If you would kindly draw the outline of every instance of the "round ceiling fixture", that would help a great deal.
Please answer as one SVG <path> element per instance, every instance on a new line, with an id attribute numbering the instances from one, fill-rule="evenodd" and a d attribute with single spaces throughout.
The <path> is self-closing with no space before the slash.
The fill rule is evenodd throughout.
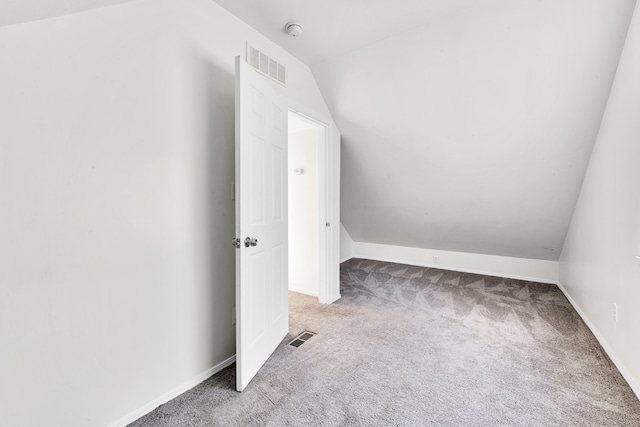
<path id="1" fill-rule="evenodd" d="M 298 37 L 301 35 L 303 27 L 300 23 L 293 21 L 286 23 L 285 28 L 284 28 L 287 34 L 293 37 Z"/>

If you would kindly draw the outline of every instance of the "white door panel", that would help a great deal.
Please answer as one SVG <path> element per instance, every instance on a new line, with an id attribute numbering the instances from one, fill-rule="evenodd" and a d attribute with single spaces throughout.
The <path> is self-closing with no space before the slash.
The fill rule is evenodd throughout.
<path id="1" fill-rule="evenodd" d="M 288 288 L 287 208 L 287 110 L 284 102 L 267 82 L 239 57 L 236 57 L 236 235 L 240 240 L 240 248 L 236 249 L 236 307 L 237 313 L 236 336 L 236 389 L 242 392 L 288 332 Z M 246 238 L 257 239 L 257 245 L 245 247 Z"/>

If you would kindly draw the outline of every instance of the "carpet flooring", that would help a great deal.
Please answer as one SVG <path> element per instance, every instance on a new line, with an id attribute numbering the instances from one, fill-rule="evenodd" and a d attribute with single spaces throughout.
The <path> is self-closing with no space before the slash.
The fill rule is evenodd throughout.
<path id="1" fill-rule="evenodd" d="M 341 299 L 332 305 L 321 305 L 312 297 L 290 292 L 290 333 L 243 393 L 234 392 L 235 364 L 132 424 L 138 426 L 410 426 L 429 425 L 460 426 L 640 426 L 640 402 L 559 289 L 551 285 L 352 258 L 341 266 Z M 304 329 L 319 334 L 297 349 L 286 344 Z"/>

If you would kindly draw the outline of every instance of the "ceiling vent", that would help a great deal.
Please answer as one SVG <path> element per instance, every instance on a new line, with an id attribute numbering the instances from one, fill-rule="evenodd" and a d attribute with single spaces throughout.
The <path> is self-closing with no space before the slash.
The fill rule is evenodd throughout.
<path id="1" fill-rule="evenodd" d="M 281 64 L 261 51 L 250 45 L 247 43 L 246 61 L 259 72 L 284 86 L 286 85 L 286 70 L 285 66 Z"/>

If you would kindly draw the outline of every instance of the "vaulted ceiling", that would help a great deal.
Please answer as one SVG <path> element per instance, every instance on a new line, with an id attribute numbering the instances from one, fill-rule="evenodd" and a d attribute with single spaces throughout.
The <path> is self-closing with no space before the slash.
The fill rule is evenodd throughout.
<path id="1" fill-rule="evenodd" d="M 600 124 L 634 6 L 635 0 L 416 0 L 306 1 L 216 0 L 221 5 L 309 64 L 342 135 L 341 221 L 355 241 L 549 260 L 558 260 Z M 305 27 L 300 38 L 290 38 L 282 31 L 285 22 L 296 19 Z"/>
<path id="2" fill-rule="evenodd" d="M 215 0 L 221 5 L 309 65 L 342 134 L 341 220 L 355 241 L 551 260 L 559 256 L 601 120 L 636 0 L 322 0 Z M 3 0 L 0 4 L 0 25 L 9 25 L 102 7 L 133 0 Z M 291 38 L 283 32 L 285 22 L 298 19 L 304 28 L 301 38 Z"/>
<path id="3" fill-rule="evenodd" d="M 127 2 L 135 0 L 0 0 L 0 26 L 13 25 L 38 20 L 51 18 L 89 10 Z"/>

